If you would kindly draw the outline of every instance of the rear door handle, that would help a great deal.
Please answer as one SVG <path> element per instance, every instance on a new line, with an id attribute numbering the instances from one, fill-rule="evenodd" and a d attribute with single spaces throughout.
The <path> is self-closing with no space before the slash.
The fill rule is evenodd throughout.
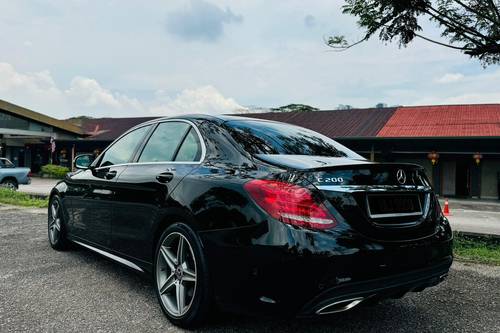
<path id="1" fill-rule="evenodd" d="M 109 180 L 114 178 L 116 176 L 117 172 L 118 171 L 113 170 L 112 171 L 108 171 L 105 175 L 105 178 Z"/>
<path id="2" fill-rule="evenodd" d="M 163 183 L 167 183 L 171 181 L 173 179 L 174 175 L 173 173 L 169 172 L 165 172 L 156 176 L 156 178 L 159 182 Z"/>

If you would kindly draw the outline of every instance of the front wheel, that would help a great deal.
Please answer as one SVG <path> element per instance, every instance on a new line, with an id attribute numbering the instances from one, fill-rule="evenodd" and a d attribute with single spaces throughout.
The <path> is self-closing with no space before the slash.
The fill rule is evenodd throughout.
<path id="1" fill-rule="evenodd" d="M 155 254 L 155 260 L 154 277 L 156 294 L 163 311 L 171 322 L 178 326 L 189 328 L 201 323 L 208 313 L 211 296 L 207 265 L 200 240 L 195 232 L 188 225 L 181 223 L 176 223 L 167 228 L 163 233 L 158 242 Z"/>

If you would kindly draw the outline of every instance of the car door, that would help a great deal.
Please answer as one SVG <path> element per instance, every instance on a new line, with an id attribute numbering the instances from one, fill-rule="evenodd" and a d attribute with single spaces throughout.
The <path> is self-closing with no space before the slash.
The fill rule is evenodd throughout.
<path id="1" fill-rule="evenodd" d="M 151 239 L 152 229 L 155 221 L 162 218 L 163 211 L 167 208 L 167 199 L 182 179 L 201 163 L 204 153 L 204 146 L 199 133 L 193 124 L 186 121 L 177 120 L 160 122 L 141 151 L 137 153 L 136 163 L 131 163 L 120 175 L 118 181 L 117 199 L 112 228 L 113 238 L 113 248 L 128 256 L 145 261 L 150 261 L 152 244 Z"/>
<path id="2" fill-rule="evenodd" d="M 124 135 L 117 140 L 101 154 L 91 168 L 78 173 L 72 177 L 68 184 L 67 196 L 71 197 L 70 213 L 72 218 L 69 224 L 69 230 L 71 234 L 94 244 L 106 247 L 111 247 L 111 224 L 113 216 L 113 205 L 116 195 L 116 182 L 119 176 L 126 168 L 128 163 L 132 160 L 137 149 L 143 141 L 152 125 L 146 125 Z"/>

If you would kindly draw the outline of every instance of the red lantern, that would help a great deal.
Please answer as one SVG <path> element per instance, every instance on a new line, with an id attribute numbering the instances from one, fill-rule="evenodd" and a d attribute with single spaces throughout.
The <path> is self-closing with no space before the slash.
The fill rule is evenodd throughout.
<path id="1" fill-rule="evenodd" d="M 437 152 L 433 151 L 431 152 L 430 152 L 427 156 L 430 161 L 431 159 L 431 162 L 433 166 L 437 164 L 438 163 L 439 155 Z"/>
<path id="2" fill-rule="evenodd" d="M 478 152 L 473 155 L 473 159 L 475 160 L 477 166 L 481 165 L 480 164 L 481 159 L 483 158 L 482 154 L 481 154 Z"/>

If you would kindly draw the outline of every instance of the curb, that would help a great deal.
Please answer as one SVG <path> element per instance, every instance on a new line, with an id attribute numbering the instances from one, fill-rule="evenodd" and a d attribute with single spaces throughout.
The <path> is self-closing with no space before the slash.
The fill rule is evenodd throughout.
<path id="1" fill-rule="evenodd" d="M 498 241 L 500 244 L 500 235 L 494 234 L 486 234 L 473 232 L 461 231 L 453 231 L 454 236 L 458 235 L 460 236 L 464 236 L 472 238 L 487 240 L 492 240 L 496 242 Z"/>
<path id="2" fill-rule="evenodd" d="M 18 191 L 19 193 L 23 193 L 31 197 L 39 199 L 48 199 L 49 195 L 48 194 L 44 194 L 31 192 Z"/>

